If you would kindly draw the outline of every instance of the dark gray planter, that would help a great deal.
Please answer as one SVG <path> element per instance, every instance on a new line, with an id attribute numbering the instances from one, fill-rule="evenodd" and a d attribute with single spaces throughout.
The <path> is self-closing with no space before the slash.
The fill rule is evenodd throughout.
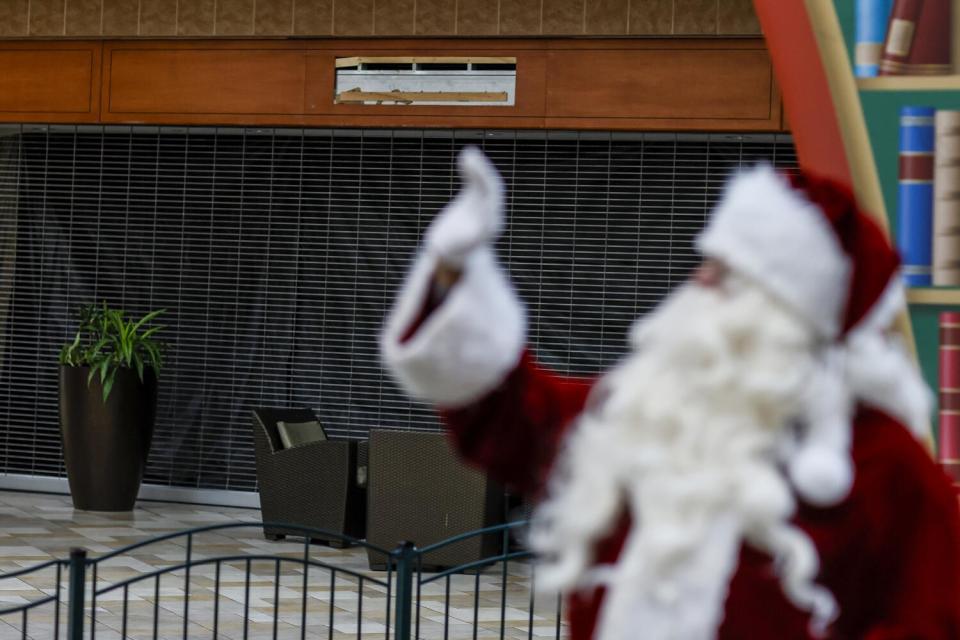
<path id="1" fill-rule="evenodd" d="M 140 487 L 150 447 L 156 414 L 157 380 L 152 369 L 145 369 L 142 384 L 135 371 L 128 369 L 119 370 L 107 403 L 102 402 L 102 388 L 97 375 L 88 387 L 89 367 L 60 366 L 60 423 L 64 455 L 73 504 L 76 509 L 103 511 L 132 511 Z"/>

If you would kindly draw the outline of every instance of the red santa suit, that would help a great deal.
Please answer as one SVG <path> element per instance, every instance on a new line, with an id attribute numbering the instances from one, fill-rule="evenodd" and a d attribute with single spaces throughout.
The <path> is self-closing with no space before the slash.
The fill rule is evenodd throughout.
<path id="1" fill-rule="evenodd" d="M 960 522 L 954 490 L 905 422 L 924 423 L 916 408 L 923 405 L 893 378 L 874 375 L 871 356 L 883 357 L 880 331 L 903 305 L 896 274 L 897 261 L 881 231 L 855 208 L 849 195 L 834 185 L 800 178 L 790 190 L 767 174 L 733 183 L 700 241 L 701 252 L 724 259 L 732 267 L 777 291 L 784 271 L 794 276 L 782 299 L 812 322 L 850 361 L 835 383 L 849 390 L 850 410 L 841 428 L 830 415 L 819 432 L 814 427 L 794 454 L 803 463 L 785 465 L 799 497 L 791 521 L 813 541 L 821 565 L 816 581 L 831 592 L 839 610 L 825 637 L 875 640 L 960 639 Z M 565 440 L 590 399 L 593 380 L 563 378 L 538 366 L 525 345 L 523 309 L 487 247 L 460 243 L 462 276 L 442 301 L 431 301 L 429 280 L 444 252 L 429 250 L 439 232 L 415 266 L 384 331 L 383 349 L 386 362 L 407 390 L 438 405 L 461 456 L 506 484 L 533 495 L 540 494 Z M 728 584 L 716 637 L 726 639 L 776 638 L 784 640 L 814 637 L 809 612 L 799 608 L 785 595 L 772 558 L 744 541 Z M 580 589 L 568 595 L 567 613 L 573 640 L 595 638 L 606 594 L 604 587 Z M 595 542 L 591 556 L 593 565 L 616 565 L 633 522 L 626 507 L 610 530 Z M 487 193 L 462 195 L 448 209 L 475 208 L 501 195 L 488 182 Z M 784 234 L 801 245 L 798 272 L 791 250 L 757 251 Z M 826 241 L 835 256 L 822 259 L 801 253 L 824 242 L 825 228 L 837 241 Z M 771 208 L 795 213 L 799 206 L 807 211 L 786 221 L 767 215 Z M 607 636 L 644 638 L 644 629 L 635 627 Z M 824 292 L 825 277 L 839 282 Z M 810 216 L 827 221 L 810 226 Z M 487 238 L 495 233 L 496 223 L 487 229 Z"/>
<path id="2" fill-rule="evenodd" d="M 852 449 L 856 476 L 850 496 L 837 507 L 820 509 L 803 504 L 794 519 L 811 536 L 820 554 L 823 570 L 821 580 L 837 598 L 841 612 L 830 637 L 875 640 L 960 638 L 960 531 L 953 492 L 926 452 L 900 423 L 881 411 L 862 406 L 855 419 Z M 585 404 L 591 383 L 559 377 L 542 369 L 525 353 L 520 363 L 495 390 L 467 406 L 442 412 L 459 451 L 470 461 L 505 483 L 536 493 L 550 465 L 560 439 Z M 744 547 L 731 585 L 719 638 L 732 639 L 777 638 L 782 640 L 809 638 L 807 617 L 786 600 L 774 574 L 770 558 Z M 603 593 L 574 594 L 567 600 L 572 639 L 590 639 Z M 626 516 L 613 533 L 599 544 L 595 556 L 597 563 L 615 562 L 629 525 Z"/>

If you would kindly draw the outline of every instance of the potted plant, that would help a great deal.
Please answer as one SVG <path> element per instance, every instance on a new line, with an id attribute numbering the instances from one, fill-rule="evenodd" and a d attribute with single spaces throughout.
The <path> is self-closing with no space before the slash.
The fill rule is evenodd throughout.
<path id="1" fill-rule="evenodd" d="M 128 511 L 133 508 L 143 476 L 152 437 L 157 399 L 157 375 L 161 366 L 163 344 L 154 336 L 163 327 L 147 325 L 165 310 L 152 311 L 138 320 L 128 319 L 124 311 L 112 309 L 105 302 L 101 305 L 86 305 L 80 311 L 79 325 L 73 340 L 60 351 L 59 400 L 60 422 L 64 456 L 74 507 L 78 509 L 108 511 Z"/>

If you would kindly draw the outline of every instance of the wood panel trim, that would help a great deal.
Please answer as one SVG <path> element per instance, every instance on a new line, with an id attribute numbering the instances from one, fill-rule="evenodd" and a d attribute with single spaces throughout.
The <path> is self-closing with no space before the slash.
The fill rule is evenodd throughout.
<path id="1" fill-rule="evenodd" d="M 546 116 L 556 121 L 574 123 L 581 119 L 603 119 L 618 123 L 619 127 L 689 129 L 694 128 L 779 130 L 779 113 L 769 55 L 762 49 L 711 47 L 675 47 L 639 50 L 606 48 L 586 54 L 581 50 L 553 50 L 548 53 L 548 79 Z"/>
<path id="2" fill-rule="evenodd" d="M 102 43 L 93 41 L 48 42 L 18 41 L 0 43 L 0 67 L 4 70 L 0 77 L 0 122 L 65 122 L 88 123 L 99 122 Z"/>
<path id="3" fill-rule="evenodd" d="M 549 68 L 550 58 L 579 59 L 596 56 L 625 60 L 663 56 L 714 56 L 719 52 L 760 60 L 767 52 L 762 38 L 666 39 L 595 38 L 561 39 L 392 39 L 258 40 L 156 40 L 0 42 L 0 53 L 9 49 L 65 49 L 83 47 L 96 51 L 96 65 L 101 72 L 90 75 L 90 113 L 31 112 L 17 117 L 0 111 L 0 121 L 100 122 L 129 124 L 295 126 L 554 128 L 633 130 L 782 131 L 783 119 L 779 92 L 771 80 L 768 94 L 757 91 L 739 113 L 723 113 L 706 102 L 684 114 L 666 109 L 641 114 L 631 110 L 636 106 L 624 100 L 617 108 L 582 108 L 578 111 L 560 108 L 549 92 L 561 85 L 563 69 Z M 366 105 L 334 102 L 334 59 L 352 55 L 516 57 L 518 72 L 515 105 Z M 202 73 L 189 77 L 194 70 L 183 60 L 202 60 L 215 95 L 206 95 Z M 267 79 L 235 71 L 239 69 L 273 68 Z M 132 72 L 134 59 L 155 65 L 139 73 Z M 604 89 L 616 100 L 619 94 L 615 83 Z M 608 69 L 601 80 L 618 77 L 617 69 Z M 669 100 L 673 86 L 667 84 L 659 90 Z M 215 82 L 231 77 L 244 79 L 233 83 Z M 270 66 L 269 59 L 285 61 Z"/>
<path id="4" fill-rule="evenodd" d="M 126 118 L 155 123 L 157 115 L 170 114 L 194 115 L 221 114 L 227 117 L 266 115 L 293 117 L 302 114 L 305 79 L 304 58 L 300 51 L 253 48 L 216 49 L 179 47 L 168 49 L 141 50 L 134 48 L 113 48 L 108 45 L 105 49 L 101 117 L 110 114 L 122 114 Z"/>

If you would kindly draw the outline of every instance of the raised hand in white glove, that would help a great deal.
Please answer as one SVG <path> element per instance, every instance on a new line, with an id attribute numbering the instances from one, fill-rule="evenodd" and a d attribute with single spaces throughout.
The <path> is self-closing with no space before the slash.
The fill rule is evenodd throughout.
<path id="1" fill-rule="evenodd" d="M 463 185 L 460 191 L 451 202 L 444 207 L 432 222 L 426 233 L 425 246 L 427 251 L 437 256 L 443 264 L 453 267 L 461 267 L 475 249 L 493 242 L 502 230 L 504 190 L 501 177 L 492 163 L 477 147 L 470 146 L 463 149 L 458 156 L 458 167 Z"/>

